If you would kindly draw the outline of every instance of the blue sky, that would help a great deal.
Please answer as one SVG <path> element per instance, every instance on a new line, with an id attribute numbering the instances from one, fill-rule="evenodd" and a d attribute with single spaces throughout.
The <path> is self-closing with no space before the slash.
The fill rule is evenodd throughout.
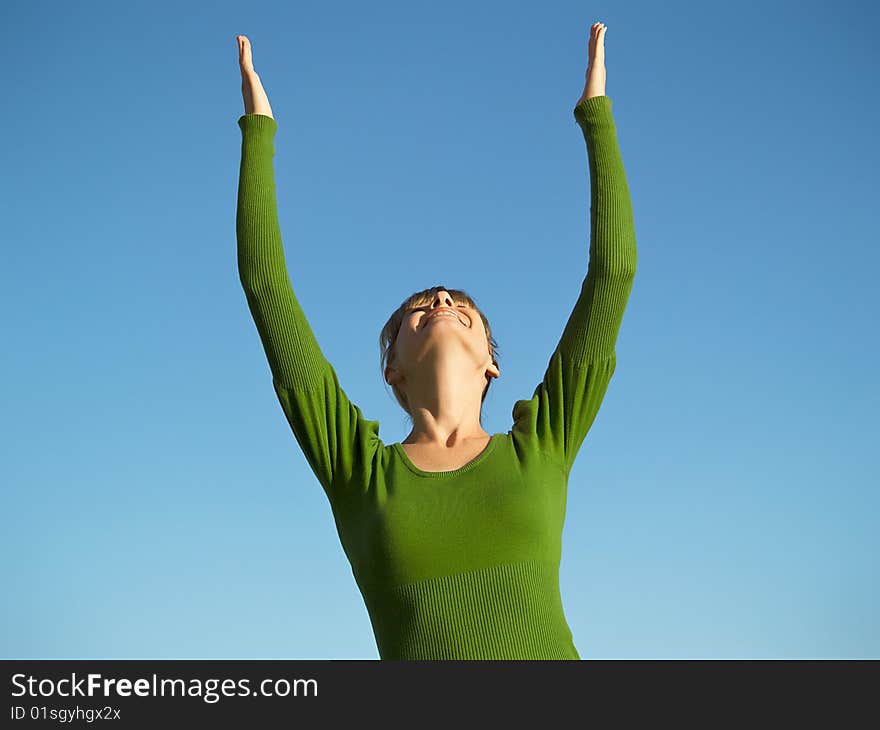
<path id="1" fill-rule="evenodd" d="M 576 300 L 588 263 L 589 178 L 585 143 L 571 111 L 583 88 L 589 25 L 606 22 L 607 84 L 633 204 L 639 253 L 638 269 L 617 345 L 617 371 L 571 474 L 560 576 L 566 616 L 582 658 L 880 658 L 877 279 L 877 184 L 876 9 L 864 3 L 735 3 L 360 3 L 298 3 L 3 3 L 7 38 L 0 52 L 5 86 L 3 206 L 2 511 L 2 658 L 379 658 L 367 614 L 337 536 L 328 503 L 284 419 L 237 274 L 235 220 L 243 109 L 235 36 L 248 35 L 279 126 L 274 146 L 279 215 L 293 288 L 349 396 L 380 428 L 385 444 L 404 439 L 410 427 L 379 372 L 378 333 L 391 312 L 411 292 L 439 283 L 468 291 L 487 314 L 500 347 L 501 378 L 494 382 L 484 408 L 486 431 L 507 432 L 514 400 L 531 397 Z M 439 244 L 452 255 L 428 255 Z"/>

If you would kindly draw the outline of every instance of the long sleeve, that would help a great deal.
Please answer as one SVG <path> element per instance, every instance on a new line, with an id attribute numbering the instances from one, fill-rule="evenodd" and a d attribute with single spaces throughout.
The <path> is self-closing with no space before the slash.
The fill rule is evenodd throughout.
<path id="1" fill-rule="evenodd" d="M 358 407 L 349 401 L 331 365 L 322 352 L 294 292 L 287 269 L 278 217 L 273 162 L 276 119 L 262 114 L 245 114 L 237 120 L 242 133 L 241 162 L 239 180 L 236 225 L 239 278 L 270 367 L 273 386 L 288 422 L 313 471 L 332 501 L 335 492 L 349 485 L 353 477 L 369 467 L 378 444 L 378 422 L 366 420 Z"/>
<path id="2" fill-rule="evenodd" d="M 579 295 L 543 378 L 530 401 L 516 401 L 513 412 L 516 432 L 537 442 L 537 447 L 568 473 L 601 405 L 616 366 L 615 346 L 636 271 L 637 250 L 631 201 L 611 110 L 611 98 L 602 95 L 579 102 L 574 109 L 574 116 L 583 133 L 587 148 L 591 189 L 589 265 Z"/>

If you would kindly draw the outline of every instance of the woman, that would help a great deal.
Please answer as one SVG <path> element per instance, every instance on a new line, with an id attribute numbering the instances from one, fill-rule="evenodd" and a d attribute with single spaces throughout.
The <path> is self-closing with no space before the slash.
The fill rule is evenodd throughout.
<path id="1" fill-rule="evenodd" d="M 580 659 L 561 605 L 559 570 L 568 476 L 577 453 L 599 409 L 616 365 L 615 344 L 636 270 L 636 248 L 632 210 L 609 99 L 605 94 L 604 25 L 596 22 L 591 28 L 586 84 L 573 112 L 586 140 L 591 182 L 591 228 L 589 265 L 580 294 L 542 380 L 531 399 L 515 401 L 511 431 L 489 435 L 480 425 L 481 405 L 492 379 L 500 375 L 490 324 L 473 299 L 461 291 L 438 286 L 412 294 L 392 315 L 380 336 L 384 377 L 414 425 L 404 441 L 386 446 L 379 437 L 379 422 L 368 420 L 347 397 L 331 364 L 324 358 L 289 280 L 278 222 L 272 158 L 277 125 L 253 63 L 249 39 L 238 36 L 245 114 L 237 120 L 243 134 L 237 213 L 238 264 L 241 282 L 271 369 L 274 389 L 289 425 L 331 505 L 341 542 L 367 607 L 381 659 Z"/>

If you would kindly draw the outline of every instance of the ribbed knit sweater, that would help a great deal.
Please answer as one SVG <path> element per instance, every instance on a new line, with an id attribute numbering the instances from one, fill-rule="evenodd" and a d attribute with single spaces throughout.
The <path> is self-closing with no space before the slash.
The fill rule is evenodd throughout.
<path id="1" fill-rule="evenodd" d="M 377 420 L 369 420 L 347 396 L 330 362 L 325 358 L 294 292 L 287 268 L 277 213 L 273 163 L 276 120 L 261 114 L 245 114 L 238 119 L 242 141 L 236 224 L 240 280 L 271 370 L 273 387 L 290 428 L 331 506 L 338 534 L 369 615 L 381 659 L 580 659 L 560 599 L 559 571 L 568 479 L 573 462 L 600 408 L 616 366 L 616 342 L 635 273 L 637 254 L 632 207 L 608 96 L 598 96 L 578 103 L 572 111 L 586 142 L 591 187 L 589 265 L 577 299 L 543 377 L 531 397 L 513 403 L 511 430 L 493 434 L 486 448 L 466 465 L 452 471 L 422 471 L 412 463 L 400 443 L 383 444 Z"/>

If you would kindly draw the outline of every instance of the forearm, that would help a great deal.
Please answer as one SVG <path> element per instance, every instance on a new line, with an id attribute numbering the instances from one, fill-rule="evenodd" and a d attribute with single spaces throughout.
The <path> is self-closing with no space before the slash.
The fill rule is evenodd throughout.
<path id="1" fill-rule="evenodd" d="M 612 116 L 610 99 L 603 95 L 577 104 L 573 112 L 582 129 L 588 150 L 591 190 L 589 264 L 578 299 L 561 338 L 559 349 L 569 362 L 583 364 L 601 361 L 612 356 L 634 278 L 636 263 L 636 245 L 631 203 Z"/>
<path id="2" fill-rule="evenodd" d="M 274 118 L 268 98 L 260 79 L 259 75 L 254 71 L 242 73 L 242 92 L 246 114 L 260 114 Z"/>
<path id="3" fill-rule="evenodd" d="M 597 274 L 628 276 L 635 273 L 637 254 L 632 203 L 612 112 L 611 98 L 603 95 L 579 102 L 574 109 L 574 116 L 581 128 L 587 147 L 590 181 L 590 265 Z"/>
<path id="4" fill-rule="evenodd" d="M 266 115 L 255 114 L 240 117 L 238 123 L 242 130 L 242 150 L 236 223 L 239 277 L 274 378 L 285 387 L 301 391 L 317 389 L 325 371 L 326 363 L 312 330 L 294 292 L 287 269 L 278 216 L 272 159 L 274 152 L 273 137 L 278 125 Z"/>
<path id="5" fill-rule="evenodd" d="M 241 156 L 238 191 L 236 226 L 238 246 L 238 265 L 240 281 L 244 287 L 263 286 L 270 282 L 286 279 L 287 274 L 278 216 L 273 164 L 274 146 L 274 136 L 278 126 L 276 120 L 256 114 L 239 117 L 238 123 L 242 133 Z"/>

